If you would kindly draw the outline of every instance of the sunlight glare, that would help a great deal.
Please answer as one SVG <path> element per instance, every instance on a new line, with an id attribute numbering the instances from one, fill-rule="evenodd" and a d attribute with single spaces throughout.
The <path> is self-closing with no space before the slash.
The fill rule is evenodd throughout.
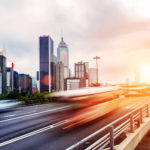
<path id="1" fill-rule="evenodd" d="M 140 71 L 141 81 L 143 82 L 147 82 L 145 83 L 150 82 L 150 64 L 148 65 L 149 64 L 145 64 L 141 66 Z"/>

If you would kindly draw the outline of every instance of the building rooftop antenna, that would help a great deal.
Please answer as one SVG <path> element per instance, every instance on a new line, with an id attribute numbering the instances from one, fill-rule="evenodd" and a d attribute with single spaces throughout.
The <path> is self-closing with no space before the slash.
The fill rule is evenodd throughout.
<path id="1" fill-rule="evenodd" d="M 63 29 L 61 29 L 61 39 L 63 42 Z"/>

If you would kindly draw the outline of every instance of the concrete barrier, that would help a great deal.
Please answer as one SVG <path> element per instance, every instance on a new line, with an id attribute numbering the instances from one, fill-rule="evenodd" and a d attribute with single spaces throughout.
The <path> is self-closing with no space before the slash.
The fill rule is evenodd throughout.
<path id="1" fill-rule="evenodd" d="M 127 132 L 127 138 L 118 145 L 116 145 L 114 149 L 117 150 L 134 150 L 138 144 L 142 139 L 146 133 L 147 133 L 150 128 L 150 118 L 144 118 L 143 121 L 144 121 L 140 126 L 140 127 L 136 129 L 134 133 L 131 133 Z"/>

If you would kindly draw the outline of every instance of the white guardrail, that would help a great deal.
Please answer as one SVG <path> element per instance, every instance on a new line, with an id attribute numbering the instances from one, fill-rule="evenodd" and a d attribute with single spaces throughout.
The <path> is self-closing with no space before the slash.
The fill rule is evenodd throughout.
<path id="1" fill-rule="evenodd" d="M 101 150 L 105 148 L 110 148 L 110 150 L 114 150 L 114 143 L 115 139 L 121 135 L 123 133 L 128 130 L 130 132 L 134 133 L 135 128 L 137 128 L 141 126 L 139 125 L 143 122 L 143 118 L 146 117 L 150 117 L 149 111 L 149 107 L 150 103 L 146 103 L 121 117 L 109 124 L 102 128 L 85 138 L 79 142 L 73 145 L 66 150 L 78 149 L 83 148 L 87 150 L 97 150 L 95 149 Z M 91 139 L 99 135 L 102 135 L 102 137 L 100 138 L 95 142 L 89 146 L 85 148 L 85 143 L 89 141 Z"/>

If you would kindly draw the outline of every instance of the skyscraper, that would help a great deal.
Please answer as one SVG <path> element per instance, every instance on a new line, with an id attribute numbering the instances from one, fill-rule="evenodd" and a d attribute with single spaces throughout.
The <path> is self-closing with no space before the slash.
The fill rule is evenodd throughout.
<path id="1" fill-rule="evenodd" d="M 93 86 L 92 85 L 97 83 L 97 79 L 96 81 L 97 77 L 97 72 L 96 68 L 89 68 L 89 86 Z"/>
<path id="2" fill-rule="evenodd" d="M 65 85 L 64 89 L 66 90 L 70 90 L 82 88 L 88 87 L 88 66 L 89 66 L 88 62 L 84 62 L 80 61 L 82 62 L 75 63 L 74 71 L 75 73 L 75 77 L 69 77 L 65 79 Z"/>
<path id="3" fill-rule="evenodd" d="M 14 89 L 19 89 L 18 84 L 18 80 L 19 76 L 18 72 L 14 71 Z"/>
<path id="4" fill-rule="evenodd" d="M 14 63 L 12 62 L 7 62 L 7 81 L 6 79 L 7 83 L 6 82 L 7 89 L 8 94 L 9 92 L 14 90 Z"/>
<path id="5" fill-rule="evenodd" d="M 61 39 L 61 43 L 60 41 L 59 45 L 57 49 L 57 53 L 58 61 L 63 63 L 64 65 L 64 78 L 67 78 L 69 75 L 69 50 L 67 45 L 63 40 L 63 36 Z"/>
<path id="6" fill-rule="evenodd" d="M 0 70 L 0 94 L 2 94 L 2 70 Z"/>
<path id="7" fill-rule="evenodd" d="M 19 74 L 18 84 L 19 88 L 20 93 L 21 92 L 25 92 L 29 94 L 32 94 L 32 79 L 29 75 L 25 74 Z"/>
<path id="8" fill-rule="evenodd" d="M 83 78 L 87 79 L 88 77 L 88 65 L 89 67 L 88 62 L 84 62 L 80 61 L 82 62 L 75 63 L 75 77 L 78 78 Z"/>
<path id="9" fill-rule="evenodd" d="M 54 48 L 53 47 L 54 43 L 51 37 L 47 36 L 41 36 L 39 39 L 39 50 L 40 56 L 39 54 L 40 64 L 40 92 L 44 92 L 46 91 L 50 92 L 53 91 L 54 83 L 53 84 L 54 78 L 54 67 L 53 56 L 54 58 L 53 51 Z"/>
<path id="10" fill-rule="evenodd" d="M 6 58 L 1 51 L 0 56 L 0 68 L 2 75 L 2 93 L 5 94 L 6 92 Z"/>
<path id="11" fill-rule="evenodd" d="M 13 91 L 14 89 L 14 80 L 13 82 L 14 78 L 14 71 L 11 67 L 7 67 L 7 85 L 6 83 L 7 87 L 7 92 Z"/>
<path id="12" fill-rule="evenodd" d="M 62 62 L 58 62 L 56 65 L 56 91 L 60 91 L 64 90 L 64 66 Z"/>

